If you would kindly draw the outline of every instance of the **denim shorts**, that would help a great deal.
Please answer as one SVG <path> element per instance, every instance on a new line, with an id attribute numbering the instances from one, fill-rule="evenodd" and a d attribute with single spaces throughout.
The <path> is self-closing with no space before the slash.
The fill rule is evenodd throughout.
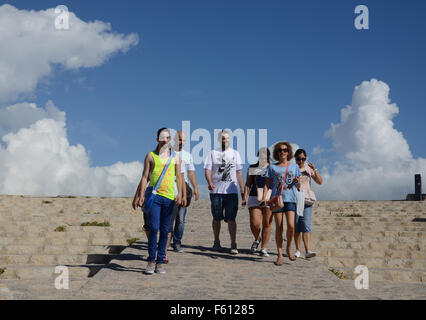
<path id="1" fill-rule="evenodd" d="M 213 220 L 218 221 L 223 220 L 226 222 L 231 221 L 235 221 L 237 215 L 238 207 L 238 194 L 218 194 L 210 193 L 211 207 L 211 211 L 213 216 Z"/>
<path id="2" fill-rule="evenodd" d="M 311 225 L 312 209 L 312 205 L 308 206 L 305 205 L 304 211 L 303 212 L 303 216 L 298 216 L 296 212 L 295 221 L 295 232 L 298 233 L 302 232 L 303 233 L 310 233 L 311 231 Z"/>
<path id="3" fill-rule="evenodd" d="M 284 202 L 284 207 L 281 209 L 277 211 L 272 212 L 274 213 L 284 212 L 291 211 L 296 212 L 296 203 L 294 202 Z"/>

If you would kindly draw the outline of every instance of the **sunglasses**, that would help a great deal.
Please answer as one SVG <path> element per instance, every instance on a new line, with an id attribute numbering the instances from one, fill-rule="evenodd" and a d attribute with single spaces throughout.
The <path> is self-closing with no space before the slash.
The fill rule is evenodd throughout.
<path id="1" fill-rule="evenodd" d="M 296 161 L 306 161 L 306 158 L 296 158 Z"/>
<path id="2" fill-rule="evenodd" d="M 278 152 L 288 152 L 288 150 L 286 147 L 285 149 L 283 148 L 281 149 L 279 149 Z"/>

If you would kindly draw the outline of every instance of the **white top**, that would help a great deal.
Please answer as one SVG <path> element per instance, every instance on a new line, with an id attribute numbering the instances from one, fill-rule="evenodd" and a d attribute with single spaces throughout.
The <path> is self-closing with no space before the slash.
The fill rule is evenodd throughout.
<path id="1" fill-rule="evenodd" d="M 193 159 L 192 155 L 188 152 L 184 150 L 181 151 L 177 153 L 179 154 L 181 161 L 181 172 L 183 172 L 184 173 L 185 181 L 189 184 L 188 172 L 186 171 L 195 171 L 194 162 L 193 164 Z"/>
<path id="2" fill-rule="evenodd" d="M 241 162 L 241 158 L 239 152 L 231 148 L 229 148 L 223 151 L 219 148 L 209 152 L 208 156 L 206 157 L 205 162 L 204 169 L 207 169 L 211 171 L 211 175 L 212 181 L 215 187 L 213 191 L 209 193 L 227 194 L 231 194 L 238 193 L 236 170 L 242 170 L 243 167 Z"/>

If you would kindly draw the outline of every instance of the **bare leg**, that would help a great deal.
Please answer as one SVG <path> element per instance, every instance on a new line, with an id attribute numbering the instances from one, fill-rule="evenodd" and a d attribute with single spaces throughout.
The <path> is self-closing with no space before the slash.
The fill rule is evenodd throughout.
<path id="1" fill-rule="evenodd" d="M 228 221 L 228 228 L 231 240 L 231 243 L 235 243 L 236 242 L 236 238 L 237 226 L 236 221 Z"/>
<path id="2" fill-rule="evenodd" d="M 262 211 L 263 218 L 262 225 L 262 241 L 261 248 L 266 248 L 267 245 L 270 239 L 271 230 L 272 226 L 272 213 L 270 209 L 271 208 L 263 208 Z"/>
<path id="3" fill-rule="evenodd" d="M 286 236 L 287 234 L 287 241 L 286 252 L 291 260 L 294 261 L 295 259 L 294 255 L 290 252 L 292 240 L 294 236 L 295 232 L 295 224 L 294 220 L 295 214 L 293 211 L 287 211 L 286 213 L 287 231 Z"/>
<path id="4" fill-rule="evenodd" d="M 254 207 L 249 209 L 250 215 L 250 227 L 255 240 L 259 240 L 261 229 L 262 211 L 260 208 Z"/>
<path id="5" fill-rule="evenodd" d="M 298 232 L 296 232 L 294 237 L 295 241 L 296 249 L 297 251 L 301 252 L 301 250 L 300 246 L 301 248 L 302 233 Z M 305 238 L 303 237 L 304 242 L 305 242 Z M 305 243 L 305 247 L 306 249 L 306 245 Z"/>
<path id="6" fill-rule="evenodd" d="M 282 265 L 283 263 L 283 251 L 282 247 L 283 239 L 283 212 L 279 212 L 274 214 L 274 216 L 276 227 L 276 233 L 275 238 L 276 236 L 276 241 L 278 256 L 277 260 L 275 264 L 278 265 Z"/>
<path id="7" fill-rule="evenodd" d="M 311 234 L 310 232 L 306 232 L 304 233 L 303 234 L 303 240 L 306 252 L 308 252 L 310 249 L 310 242 Z"/>
<path id="8" fill-rule="evenodd" d="M 216 242 L 220 241 L 219 239 L 221 227 L 221 221 L 219 220 L 213 220 L 212 225 L 214 235 L 214 239 Z"/>

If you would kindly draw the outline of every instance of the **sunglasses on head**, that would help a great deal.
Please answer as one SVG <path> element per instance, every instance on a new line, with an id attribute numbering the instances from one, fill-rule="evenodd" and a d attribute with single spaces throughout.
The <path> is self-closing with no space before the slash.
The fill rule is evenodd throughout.
<path id="1" fill-rule="evenodd" d="M 296 158 L 296 161 L 306 161 L 306 158 Z"/>

